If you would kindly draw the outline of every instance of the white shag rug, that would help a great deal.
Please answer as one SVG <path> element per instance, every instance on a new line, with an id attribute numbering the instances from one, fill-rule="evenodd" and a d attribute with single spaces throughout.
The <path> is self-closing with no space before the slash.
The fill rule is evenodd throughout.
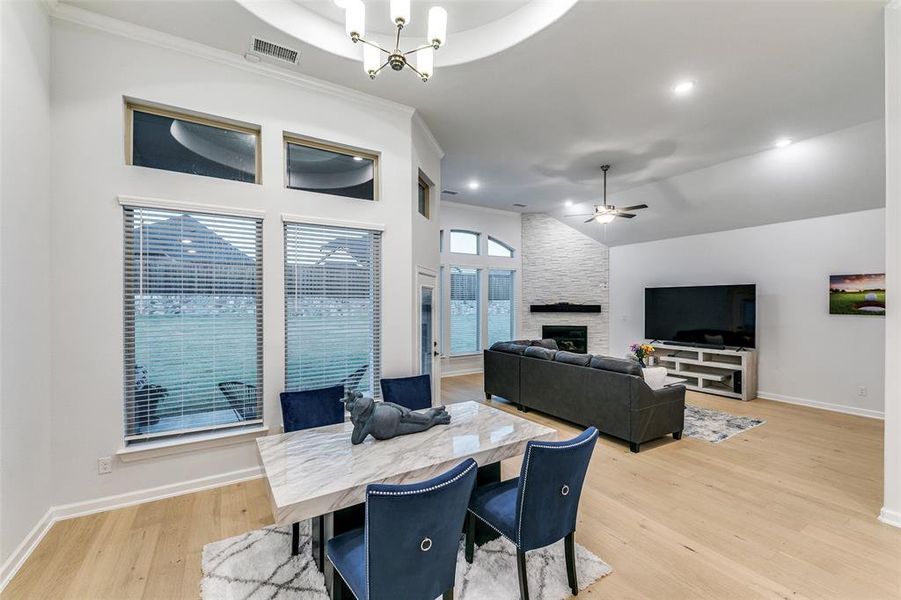
<path id="1" fill-rule="evenodd" d="M 690 437 L 714 443 L 718 443 L 728 439 L 742 432 L 766 423 L 766 421 L 750 417 L 740 416 L 687 404 L 685 409 L 683 434 Z"/>
<path id="2" fill-rule="evenodd" d="M 202 561 L 201 599 L 207 600 L 328 600 L 323 575 L 318 571 L 312 556 L 309 521 L 301 523 L 301 553 L 294 558 L 290 553 L 291 528 L 272 526 L 203 546 Z M 455 593 L 455 597 L 464 600 L 519 600 L 515 547 L 502 537 L 476 548 L 473 564 L 465 563 L 462 543 L 458 554 Z M 558 600 L 570 597 L 566 576 L 563 541 L 528 553 L 527 560 L 530 597 L 534 600 Z M 576 544 L 577 572 L 581 590 L 613 571 L 611 567 L 589 551 Z"/>

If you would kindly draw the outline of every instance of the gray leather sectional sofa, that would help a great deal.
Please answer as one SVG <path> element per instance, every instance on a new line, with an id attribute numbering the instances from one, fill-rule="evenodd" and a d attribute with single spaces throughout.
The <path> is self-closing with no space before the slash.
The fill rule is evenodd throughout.
<path id="1" fill-rule="evenodd" d="M 557 351 L 553 340 L 517 340 L 510 342 L 498 342 L 484 352 L 484 381 L 486 398 L 496 395 L 516 405 L 522 410 L 533 409 L 584 426 L 595 426 L 603 433 L 628 441 L 632 452 L 638 452 L 642 443 L 670 434 L 679 440 L 683 429 L 685 387 L 676 386 L 653 390 L 644 381 L 640 367 L 633 361 L 603 356 Z"/>

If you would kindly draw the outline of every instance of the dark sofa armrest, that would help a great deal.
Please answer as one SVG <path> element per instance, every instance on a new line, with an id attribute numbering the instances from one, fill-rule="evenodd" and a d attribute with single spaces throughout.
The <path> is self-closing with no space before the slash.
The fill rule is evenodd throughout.
<path id="1" fill-rule="evenodd" d="M 685 396 L 686 388 L 682 385 L 671 386 L 653 390 L 643 382 L 640 383 L 641 388 L 637 398 L 637 405 L 633 405 L 633 410 L 639 410 L 662 404 L 680 403 L 684 409 Z"/>

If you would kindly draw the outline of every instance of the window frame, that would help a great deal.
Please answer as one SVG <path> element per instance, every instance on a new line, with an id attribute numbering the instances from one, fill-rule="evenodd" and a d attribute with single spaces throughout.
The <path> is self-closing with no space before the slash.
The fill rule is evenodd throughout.
<path id="1" fill-rule="evenodd" d="M 284 189 L 340 198 L 357 201 L 372 202 L 379 202 L 381 197 L 380 188 L 380 152 L 318 139 L 294 133 L 283 131 L 282 140 L 283 184 Z M 297 145 L 352 157 L 359 156 L 372 161 L 373 165 L 373 196 L 372 200 L 350 196 L 346 196 L 291 187 L 289 183 L 289 173 L 288 148 L 289 144 Z"/>
<path id="2" fill-rule="evenodd" d="M 486 239 L 486 256 L 497 258 L 515 258 L 515 250 L 513 247 L 497 238 L 487 234 Z M 490 245 L 492 242 L 508 250 L 510 255 L 505 255 L 491 254 Z"/>
<path id="3" fill-rule="evenodd" d="M 475 231 L 463 229 L 448 229 L 447 252 L 451 254 L 455 254 L 463 256 L 483 256 L 482 249 L 482 233 Z M 456 252 L 452 251 L 452 239 L 454 233 L 464 233 L 474 235 L 476 238 L 476 253 Z"/>
<path id="4" fill-rule="evenodd" d="M 255 170 L 253 182 L 244 182 L 232 179 L 213 177 L 225 181 L 232 181 L 238 183 L 251 183 L 255 185 L 262 185 L 262 138 L 260 126 L 241 122 L 226 118 L 134 99 L 126 97 L 124 101 L 125 111 L 125 164 L 129 166 L 140 166 L 134 164 L 134 115 L 135 111 L 207 126 L 230 131 L 253 135 L 255 139 Z M 187 173 L 165 169 L 159 169 L 169 172 L 206 177 L 210 176 Z"/>
<path id="5" fill-rule="evenodd" d="M 178 447 L 197 444 L 215 444 L 216 440 L 256 435 L 266 432 L 265 382 L 264 271 L 264 254 L 263 249 L 265 216 L 262 211 L 231 209 L 217 206 L 151 199 L 120 195 L 118 199 L 122 217 L 122 233 L 126 237 L 127 211 L 146 210 L 165 211 L 222 218 L 256 220 L 258 239 L 254 242 L 258 250 L 256 281 L 257 285 L 256 316 L 257 387 L 259 416 L 257 418 L 187 430 L 175 430 L 137 436 L 129 433 L 129 420 L 134 409 L 135 400 L 128 397 L 128 372 L 137 365 L 134 355 L 135 339 L 129 347 L 129 332 L 134 336 L 134 321 L 130 328 L 127 302 L 129 287 L 128 273 L 129 243 L 123 236 L 122 257 L 123 280 L 122 285 L 123 300 L 122 309 L 123 370 L 122 375 L 123 393 L 122 400 L 123 448 L 116 453 L 124 460 L 134 460 L 145 455 L 164 455 L 176 452 Z"/>
<path id="6" fill-rule="evenodd" d="M 486 268 L 486 289 L 485 326 L 485 342 L 484 347 L 490 347 L 491 343 L 490 336 L 491 316 L 489 312 L 491 300 L 490 292 L 491 288 L 490 284 L 492 272 L 501 272 L 509 274 L 511 290 L 510 307 L 510 325 L 511 339 L 515 339 L 517 318 L 517 296 L 516 294 L 518 270 L 513 268 L 497 267 L 490 266 Z"/>
<path id="7" fill-rule="evenodd" d="M 432 186 L 428 180 L 420 170 L 418 177 L 417 194 L 417 212 L 425 218 L 430 220 L 432 211 L 431 208 L 431 188 Z M 419 194 L 420 190 L 424 190 L 424 208 L 425 212 L 421 211 L 419 205 Z"/>
<path id="8" fill-rule="evenodd" d="M 447 283 L 448 305 L 447 356 L 452 357 L 472 356 L 480 354 L 484 347 L 483 336 L 486 331 L 487 323 L 483 323 L 482 313 L 483 305 L 483 292 L 487 294 L 487 290 L 482 283 L 482 278 L 487 269 L 480 266 L 476 266 L 456 264 L 448 264 L 447 269 L 448 285 Z M 452 278 L 454 269 L 458 269 L 470 271 L 475 271 L 477 290 L 476 298 L 477 306 L 476 348 L 472 350 L 453 352 L 453 315 L 451 309 L 451 303 L 453 299 L 453 293 Z"/>

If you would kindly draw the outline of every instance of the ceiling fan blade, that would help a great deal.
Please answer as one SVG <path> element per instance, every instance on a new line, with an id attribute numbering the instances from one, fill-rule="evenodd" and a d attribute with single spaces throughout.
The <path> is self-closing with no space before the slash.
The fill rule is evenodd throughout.
<path id="1" fill-rule="evenodd" d="M 595 219 L 594 217 L 593 217 L 583 222 L 586 223 L 590 223 L 596 220 Z"/>
<path id="2" fill-rule="evenodd" d="M 631 211 L 643 209 L 648 208 L 648 205 L 644 204 L 639 204 L 641 205 L 636 205 L 620 209 L 620 210 L 625 211 Z"/>
<path id="3" fill-rule="evenodd" d="M 619 212 L 619 210 L 616 215 L 618 217 L 629 218 L 633 218 L 637 215 L 629 213 L 627 213 Z"/>

